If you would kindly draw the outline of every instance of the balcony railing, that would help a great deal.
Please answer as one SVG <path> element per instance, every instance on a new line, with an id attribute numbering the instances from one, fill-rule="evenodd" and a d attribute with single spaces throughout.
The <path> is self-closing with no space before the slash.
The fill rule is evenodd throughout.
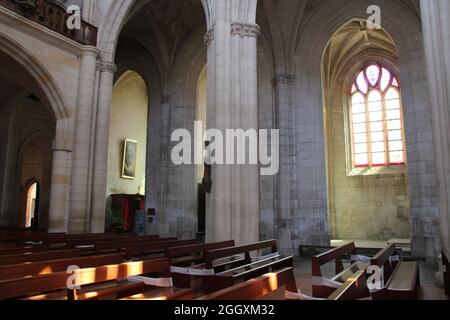
<path id="1" fill-rule="evenodd" d="M 59 5 L 56 3 L 44 0 L 0 0 L 0 5 L 14 12 L 56 32 L 84 45 L 89 45 L 96 46 L 97 42 L 97 28 L 94 26 L 84 21 L 81 21 L 81 28 L 78 30 L 69 30 L 67 27 L 67 19 L 71 16 L 66 11 L 64 7 Z"/>

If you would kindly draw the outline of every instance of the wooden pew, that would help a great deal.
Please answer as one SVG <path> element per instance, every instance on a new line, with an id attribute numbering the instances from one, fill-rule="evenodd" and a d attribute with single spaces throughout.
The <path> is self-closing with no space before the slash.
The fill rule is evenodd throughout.
<path id="1" fill-rule="evenodd" d="M 377 266 L 383 269 L 384 277 L 386 283 L 390 279 L 394 271 L 397 266 L 399 261 L 391 261 L 392 257 L 400 255 L 400 250 L 396 249 L 395 243 L 387 246 L 373 257 L 371 260 L 371 266 Z"/>
<path id="2" fill-rule="evenodd" d="M 68 249 L 72 249 L 80 247 L 92 247 L 92 249 L 96 249 L 97 244 L 101 242 L 106 242 L 123 243 L 131 241 L 138 241 L 142 242 L 147 241 L 155 241 L 160 240 L 159 236 L 128 236 L 124 237 L 120 235 L 114 236 L 108 236 L 104 237 L 100 236 L 97 237 L 87 238 L 67 239 L 66 246 Z"/>
<path id="3" fill-rule="evenodd" d="M 166 250 L 171 247 L 190 245 L 198 244 L 198 239 L 190 239 L 188 240 L 173 240 L 160 242 L 150 243 L 133 243 L 127 246 L 125 250 L 127 259 L 150 257 L 156 255 L 164 255 Z"/>
<path id="4" fill-rule="evenodd" d="M 398 258 L 391 261 L 391 257 L 397 257 L 400 253 L 393 243 L 378 253 L 371 261 L 371 265 L 381 267 L 383 267 L 384 277 L 384 288 L 372 293 L 373 300 L 417 300 L 418 296 L 418 291 L 420 286 L 419 267 L 417 262 L 412 262 L 400 261 Z"/>
<path id="5" fill-rule="evenodd" d="M 121 279 L 126 279 L 130 277 L 158 273 L 162 276 L 168 277 L 170 272 L 169 267 L 169 261 L 165 258 L 146 260 L 147 261 L 134 262 L 77 270 L 75 274 L 78 280 L 77 284 L 81 286 L 83 290 L 68 289 L 66 284 L 70 283 L 70 277 L 75 276 L 64 272 L 58 272 L 50 274 L 5 281 L 0 281 L 0 299 L 9 299 L 14 298 L 27 297 L 31 300 L 95 300 L 109 298 L 116 299 L 125 298 L 137 294 L 145 294 L 148 298 L 153 294 L 153 298 L 163 297 L 167 299 L 171 299 L 174 288 L 156 290 L 155 292 L 143 292 L 147 289 L 142 282 L 126 281 L 128 280 L 118 281 Z M 184 296 L 189 295 L 190 290 L 183 290 Z"/>
<path id="6" fill-rule="evenodd" d="M 205 287 L 205 292 L 208 294 L 233 285 L 241 281 L 263 275 L 264 273 L 285 267 L 292 267 L 293 262 L 291 257 L 284 259 L 279 259 L 276 240 L 270 240 L 262 242 L 241 246 L 206 251 L 204 255 L 205 264 L 197 266 L 197 268 L 213 271 L 214 275 L 203 276 Z M 262 253 L 260 252 L 269 253 L 263 258 L 259 256 L 259 261 L 253 262 L 252 252 Z"/>
<path id="7" fill-rule="evenodd" d="M 370 297 L 370 292 L 367 286 L 367 276 L 365 270 L 359 270 L 351 277 L 339 288 L 331 295 L 326 300 L 332 300 L 336 301 L 340 300 L 344 301 L 348 301 L 361 299 L 361 297 Z"/>
<path id="8" fill-rule="evenodd" d="M 126 248 L 132 245 L 156 243 L 177 241 L 177 238 L 154 238 L 139 237 L 135 238 L 118 240 L 104 241 L 100 241 L 96 243 L 96 254 L 100 254 L 111 253 L 126 251 Z"/>
<path id="9" fill-rule="evenodd" d="M 196 264 L 200 264 L 205 262 L 205 255 L 208 250 L 212 250 L 224 248 L 234 247 L 235 245 L 234 239 L 229 241 L 219 242 L 215 243 L 190 245 L 173 247 L 166 249 L 166 256 L 169 260 L 171 266 L 180 267 L 190 267 Z M 175 286 L 182 288 L 193 288 L 195 285 L 191 282 L 192 276 L 175 272 L 172 272 L 173 281 Z"/>
<path id="10" fill-rule="evenodd" d="M 295 280 L 294 272 L 292 267 L 288 267 L 269 274 L 266 274 L 260 277 L 238 284 L 199 298 L 198 300 L 244 301 L 267 299 L 268 297 L 273 300 L 273 296 L 269 297 L 277 291 L 281 290 L 281 299 L 285 299 L 285 291 L 298 292 L 297 286 Z"/>
<path id="11" fill-rule="evenodd" d="M 204 256 L 206 269 L 214 269 L 215 272 L 222 272 L 228 269 L 237 267 L 248 264 L 252 262 L 251 252 L 265 250 L 270 248 L 270 253 L 275 254 L 277 251 L 277 244 L 276 240 L 270 240 L 261 242 L 242 246 L 234 247 L 212 250 L 207 251 Z M 244 255 L 241 257 L 236 257 L 239 255 Z"/>
<path id="12" fill-rule="evenodd" d="M 115 264 L 119 264 L 124 262 L 124 257 L 120 254 L 113 254 L 109 255 L 96 256 L 84 257 L 79 257 L 45 261 L 29 263 L 23 263 L 12 265 L 4 265 L 0 266 L 0 281 L 11 279 L 17 279 L 25 277 L 41 275 L 57 272 L 67 271 L 69 266 L 77 266 L 81 268 L 87 268 Z"/>
<path id="13" fill-rule="evenodd" d="M 4 230 L 0 232 L 0 242 L 13 243 L 23 244 L 26 241 L 33 241 L 33 240 L 37 242 L 42 241 L 43 237 L 47 234 L 45 231 L 41 230 L 42 231 L 36 230 Z"/>
<path id="14" fill-rule="evenodd" d="M 76 250 L 57 250 L 45 252 L 27 253 L 15 255 L 6 255 L 0 257 L 0 265 L 7 265 L 23 263 L 35 262 L 51 260 L 69 258 L 80 257 L 82 251 L 74 249 Z"/>
<path id="15" fill-rule="evenodd" d="M 442 259 L 444 274 L 444 286 L 446 295 L 450 298 L 450 266 L 449 259 L 446 253 L 446 252 L 443 251 L 442 254 Z"/>
<path id="16" fill-rule="evenodd" d="M 270 258 L 231 269 L 205 278 L 205 291 L 207 294 L 218 291 L 249 280 L 256 278 L 265 274 L 288 268 L 293 268 L 293 256 L 282 258 L 278 257 Z"/>
<path id="17" fill-rule="evenodd" d="M 64 236 L 67 234 L 63 233 L 55 233 L 49 234 L 45 232 L 39 233 L 40 232 L 36 233 L 22 234 L 19 237 L 18 242 L 20 246 L 29 245 L 43 245 L 46 238 L 50 236 Z"/>
<path id="18" fill-rule="evenodd" d="M 39 246 L 35 247 L 31 246 L 32 247 L 29 246 L 25 247 L 0 248 L 0 256 L 7 255 L 14 255 L 26 253 L 31 253 L 48 251 L 52 249 L 52 248 L 45 246 Z"/>
<path id="19" fill-rule="evenodd" d="M 106 240 L 113 239 L 113 238 L 120 239 L 125 239 L 134 237 L 138 237 L 136 235 L 128 234 L 103 233 L 98 233 L 96 234 L 79 234 L 59 235 L 55 235 L 47 234 L 43 242 L 43 244 L 47 246 L 66 246 L 69 240 L 84 239 L 97 239 L 102 238 Z"/>
<path id="20" fill-rule="evenodd" d="M 357 272 L 361 270 L 365 273 L 370 264 L 369 262 L 357 261 L 351 264 L 348 268 L 344 268 L 343 262 L 343 258 L 347 257 L 349 260 L 353 254 L 356 254 L 356 245 L 352 242 L 333 249 L 312 258 L 313 293 L 313 296 L 317 298 L 327 298 L 335 292 L 341 285 L 337 285 L 345 283 L 348 279 L 353 278 Z M 325 278 L 320 267 L 334 261 L 335 267 L 335 275 L 329 279 Z M 328 280 L 330 280 L 336 284 L 336 287 L 329 286 L 324 283 Z"/>

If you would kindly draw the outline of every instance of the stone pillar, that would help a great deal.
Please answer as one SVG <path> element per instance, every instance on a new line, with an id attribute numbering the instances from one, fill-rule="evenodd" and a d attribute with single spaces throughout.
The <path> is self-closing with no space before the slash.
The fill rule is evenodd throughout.
<path id="1" fill-rule="evenodd" d="M 447 0 L 421 0 L 421 10 L 424 41 L 428 74 L 429 87 L 432 107 L 432 115 L 436 165 L 439 182 L 440 214 L 440 221 L 441 243 L 444 251 L 450 258 L 450 227 L 449 223 L 450 217 L 450 146 L 449 142 L 450 130 L 450 28 L 450 2 Z"/>
<path id="2" fill-rule="evenodd" d="M 96 119 L 95 142 L 94 155 L 92 193 L 92 207 L 90 221 L 90 233 L 101 233 L 105 231 L 106 190 L 107 184 L 108 156 L 111 112 L 112 95 L 114 76 L 117 69 L 113 62 L 103 61 L 98 64 L 98 68 L 100 72 L 100 79 L 98 97 L 98 105 Z"/>
<path id="3" fill-rule="evenodd" d="M 256 0 L 246 1 L 238 1 L 224 0 L 222 1 L 207 1 L 209 13 L 209 30 L 205 38 L 208 46 L 208 86 L 207 109 L 208 127 L 220 130 L 225 138 L 227 129 L 258 129 L 257 82 L 257 39 L 260 29 L 255 23 L 256 17 Z M 212 175 L 213 183 L 212 192 L 209 196 L 206 222 L 207 226 L 207 241 L 216 241 L 233 239 L 239 244 L 259 241 L 259 165 L 227 165 L 217 164 L 213 166 Z M 229 150 L 224 150 L 225 160 Z M 247 157 L 249 152 L 247 147 Z"/>
<path id="4" fill-rule="evenodd" d="M 48 232 L 68 232 L 69 205 L 69 195 L 71 179 L 71 175 L 70 171 L 72 159 L 72 155 L 71 144 L 68 138 L 59 137 L 55 139 L 53 146 L 53 155 L 51 181 L 50 200 Z"/>
<path id="5" fill-rule="evenodd" d="M 90 187 L 89 169 L 91 152 L 90 151 L 93 134 L 92 129 L 93 107 L 95 92 L 96 66 L 98 54 L 98 50 L 94 47 L 86 46 L 83 50 L 81 61 L 78 94 L 78 103 L 76 111 L 75 133 L 72 166 L 72 177 L 70 195 L 70 210 L 69 227 L 68 229 L 70 233 L 82 233 L 86 232 L 85 226 L 86 216 L 90 210 L 88 199 L 88 191 Z"/>
<path id="6" fill-rule="evenodd" d="M 277 127 L 280 131 L 280 170 L 277 176 L 277 185 L 278 189 L 277 200 L 277 210 L 278 214 L 276 223 L 280 250 L 292 253 L 293 240 L 291 230 L 293 223 L 291 209 L 291 172 L 290 168 L 291 150 L 290 136 L 291 136 L 290 122 L 292 118 L 291 108 L 292 102 L 290 94 L 294 78 L 293 76 L 286 74 L 279 74 L 274 79 L 276 99 L 276 115 Z"/>

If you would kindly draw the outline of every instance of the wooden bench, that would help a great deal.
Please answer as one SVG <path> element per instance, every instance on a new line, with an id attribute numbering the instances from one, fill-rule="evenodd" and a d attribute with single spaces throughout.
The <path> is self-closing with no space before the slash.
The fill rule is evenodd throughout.
<path id="1" fill-rule="evenodd" d="M 215 243 L 190 245 L 173 247 L 166 249 L 166 256 L 169 260 L 172 267 L 186 267 L 188 268 L 197 264 L 197 265 L 205 262 L 205 255 L 208 250 L 212 250 L 232 247 L 236 245 L 233 239 L 229 241 L 219 242 Z M 172 272 L 173 281 L 175 286 L 182 288 L 192 288 L 196 285 L 192 281 L 192 276 L 187 274 L 182 273 Z"/>
<path id="2" fill-rule="evenodd" d="M 168 299 L 172 298 L 173 288 L 163 289 L 159 289 L 154 292 L 144 292 L 149 288 L 142 281 L 124 280 L 132 277 L 158 273 L 165 277 L 169 277 L 169 260 L 164 258 L 150 260 L 110 265 L 100 267 L 76 270 L 75 274 L 71 275 L 66 272 L 59 272 L 43 275 L 12 280 L 0 281 L 0 299 L 6 299 L 26 297 L 30 297 L 29 300 L 84 300 L 117 299 L 124 298 L 138 294 L 145 294 L 149 296 L 153 293 L 153 299 L 161 298 Z M 70 283 L 71 276 L 77 279 L 77 285 L 81 286 L 82 290 L 72 289 L 68 289 L 67 283 Z M 184 297 L 190 294 L 191 290 L 183 290 Z"/>
<path id="3" fill-rule="evenodd" d="M 148 257 L 156 255 L 164 255 L 167 249 L 173 247 L 181 246 L 198 244 L 198 239 L 191 239 L 187 240 L 173 240 L 160 242 L 150 243 L 134 243 L 126 246 L 126 258 L 128 259 Z"/>
<path id="4" fill-rule="evenodd" d="M 277 271 L 254 279 L 249 280 L 243 283 L 238 284 L 199 298 L 198 300 L 210 300 L 233 301 L 260 300 L 269 298 L 273 301 L 275 292 L 280 291 L 280 299 L 285 299 L 285 291 L 298 292 L 297 286 L 295 280 L 294 272 L 292 267 L 288 267 Z"/>
<path id="5" fill-rule="evenodd" d="M 372 300 L 416 300 L 418 297 L 418 291 L 420 286 L 419 267 L 418 262 L 412 262 L 400 261 L 399 257 L 400 250 L 396 248 L 395 244 L 391 244 L 378 253 L 371 261 L 371 265 L 382 267 L 384 275 L 384 286 L 381 290 L 377 290 L 372 293 Z M 395 256 L 395 260 L 391 258 Z"/>
<path id="6" fill-rule="evenodd" d="M 16 254 L 27 253 L 42 252 L 51 250 L 52 248 L 45 246 L 39 246 L 35 247 L 31 246 L 32 247 L 28 246 L 24 247 L 16 247 L 4 248 L 0 248 L 0 256 L 7 255 L 12 255 Z"/>
<path id="7" fill-rule="evenodd" d="M 118 236 L 96 237 L 88 238 L 68 239 L 66 243 L 66 247 L 70 249 L 82 247 L 92 247 L 92 249 L 96 249 L 96 245 L 101 242 L 124 243 L 134 241 L 142 242 L 149 241 L 162 241 L 158 236 L 128 236 L 124 237 L 119 235 Z"/>
<path id="8" fill-rule="evenodd" d="M 443 251 L 442 254 L 443 271 L 444 277 L 444 286 L 446 295 L 450 298 L 450 266 L 449 259 L 445 251 Z"/>
<path id="9" fill-rule="evenodd" d="M 401 250 L 397 249 L 395 243 L 387 246 L 382 250 L 375 255 L 371 260 L 371 266 L 377 266 L 383 269 L 383 277 L 386 283 L 390 279 L 395 269 L 399 263 L 399 257 L 401 253 Z M 392 259 L 393 257 L 397 257 L 398 259 Z"/>
<path id="10" fill-rule="evenodd" d="M 205 291 L 207 294 L 221 290 L 232 286 L 258 277 L 268 273 L 274 272 L 286 268 L 293 268 L 293 256 L 284 258 L 278 257 L 274 257 L 251 263 L 222 272 L 216 274 L 205 278 Z"/>
<path id="11" fill-rule="evenodd" d="M 238 282 L 247 280 L 262 275 L 267 272 L 285 267 L 292 267 L 293 262 L 292 257 L 284 259 L 279 259 L 276 240 L 270 240 L 262 242 L 241 246 L 211 250 L 206 251 L 204 255 L 205 264 L 197 266 L 197 268 L 209 270 L 215 275 L 204 276 L 205 292 L 208 294 L 236 284 Z M 251 252 L 263 253 L 268 255 L 255 258 L 251 256 Z"/>
<path id="12" fill-rule="evenodd" d="M 79 257 L 44 261 L 40 262 L 13 264 L 15 265 L 6 265 L 0 266 L 0 281 L 11 279 L 17 279 L 25 277 L 41 275 L 57 272 L 67 271 L 69 266 L 77 266 L 81 268 L 85 268 L 124 263 L 124 257 L 120 254 L 112 254 L 110 255 L 83 257 Z"/>
<path id="13" fill-rule="evenodd" d="M 330 295 L 326 300 L 341 301 L 349 301 L 361 299 L 361 297 L 370 297 L 370 293 L 367 284 L 367 276 L 365 270 L 358 270 L 354 275 L 354 276 L 349 278 L 344 284 Z"/>
<path id="14" fill-rule="evenodd" d="M 47 246 L 66 246 L 68 241 L 72 240 L 83 239 L 98 239 L 102 238 L 105 240 L 114 239 L 112 238 L 121 239 L 126 239 L 130 238 L 137 237 L 136 235 L 128 234 L 103 233 L 102 233 L 95 234 L 77 234 L 61 235 L 57 235 L 47 234 L 43 240 L 43 244 Z"/>
<path id="15" fill-rule="evenodd" d="M 0 234 L 0 242 L 12 243 L 23 244 L 27 241 L 31 241 L 38 242 L 43 241 L 44 238 L 47 234 L 48 233 L 42 230 L 3 230 Z"/>
<path id="16" fill-rule="evenodd" d="M 75 249 L 73 250 L 58 250 L 42 252 L 30 253 L 26 253 L 14 255 L 6 255 L 0 257 L 0 265 L 9 265 L 14 264 L 35 262 L 51 260 L 67 258 L 80 257 L 82 251 Z"/>
<path id="17" fill-rule="evenodd" d="M 251 252 L 260 251 L 270 249 L 269 253 L 273 254 L 277 253 L 277 244 L 276 240 L 270 240 L 261 242 L 242 246 L 234 247 L 212 250 L 207 251 L 204 256 L 206 269 L 214 269 L 215 273 L 221 272 L 237 267 L 244 265 L 250 264 L 252 261 Z"/>
<path id="18" fill-rule="evenodd" d="M 356 248 L 355 243 L 352 242 L 338 247 L 321 254 L 317 255 L 312 258 L 313 295 L 315 298 L 327 298 L 330 296 L 348 280 L 354 278 L 357 273 L 361 270 L 365 273 L 371 262 L 361 261 L 357 261 L 351 264 L 348 268 L 344 268 L 343 259 L 347 257 L 350 261 L 352 256 L 356 254 Z M 322 266 L 334 261 L 334 275 L 330 278 L 325 278 L 322 272 Z"/>
<path id="19" fill-rule="evenodd" d="M 127 247 L 134 245 L 167 242 L 172 241 L 177 241 L 177 238 L 157 238 L 137 237 L 137 238 L 117 240 L 105 241 L 100 241 L 95 244 L 96 255 L 97 254 L 113 253 L 125 251 Z"/>

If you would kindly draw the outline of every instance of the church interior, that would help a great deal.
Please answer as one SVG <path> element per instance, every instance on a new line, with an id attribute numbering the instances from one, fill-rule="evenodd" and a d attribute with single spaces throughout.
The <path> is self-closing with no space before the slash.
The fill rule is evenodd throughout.
<path id="1" fill-rule="evenodd" d="M 12 0 L 0 0 L 0 300 L 292 300 L 449 300 L 450 289 L 450 0 Z M 276 171 L 261 170 L 268 165 Z M 260 156 L 255 163 L 245 161 Z"/>

